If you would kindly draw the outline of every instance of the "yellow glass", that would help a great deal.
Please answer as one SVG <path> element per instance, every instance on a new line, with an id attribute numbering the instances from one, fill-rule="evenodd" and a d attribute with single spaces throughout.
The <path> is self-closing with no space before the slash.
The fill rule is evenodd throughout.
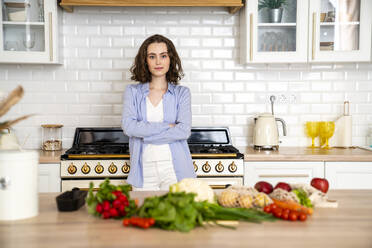
<path id="1" fill-rule="evenodd" d="M 320 142 L 322 147 L 325 143 L 325 146 L 322 148 L 329 149 L 330 149 L 328 142 L 329 138 L 330 138 L 333 136 L 335 128 L 335 122 L 331 121 L 328 122 L 320 122 L 319 127 L 319 133 L 321 142 Z"/>
<path id="2" fill-rule="evenodd" d="M 309 121 L 307 122 L 306 123 L 305 129 L 306 131 L 306 135 L 311 138 L 312 138 L 312 145 L 310 147 L 315 149 L 314 140 L 319 134 L 319 122 Z"/>

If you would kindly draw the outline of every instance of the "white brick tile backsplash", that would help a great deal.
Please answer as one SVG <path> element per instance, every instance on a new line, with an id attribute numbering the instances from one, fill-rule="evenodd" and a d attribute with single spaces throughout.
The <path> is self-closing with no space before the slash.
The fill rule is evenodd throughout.
<path id="1" fill-rule="evenodd" d="M 224 85 L 224 90 L 227 92 L 244 92 L 244 83 L 236 82 L 225 82 Z"/>
<path id="2" fill-rule="evenodd" d="M 217 93 L 214 93 L 212 97 L 213 102 L 218 103 L 233 103 L 234 101 L 234 94 L 230 93 L 225 93 L 221 94 Z"/>
<path id="3" fill-rule="evenodd" d="M 240 103 L 253 103 L 255 100 L 255 94 L 253 93 L 236 93 L 235 96 L 235 102 Z"/>
<path id="4" fill-rule="evenodd" d="M 213 57 L 214 58 L 231 58 L 232 56 L 232 50 L 222 49 L 215 49 L 212 51 Z"/>
<path id="5" fill-rule="evenodd" d="M 327 72 L 322 72 L 322 76 L 323 80 L 341 80 L 345 78 L 345 72 L 341 71 L 340 72 L 336 71 L 329 71 L 331 72 L 325 71 Z"/>
<path id="6" fill-rule="evenodd" d="M 223 83 L 215 82 L 209 82 L 207 83 L 208 82 L 201 84 L 202 88 L 202 91 L 205 92 L 219 92 L 223 91 Z"/>
<path id="7" fill-rule="evenodd" d="M 112 39 L 108 37 L 100 37 L 96 36 L 98 37 L 90 37 L 89 42 L 89 46 L 93 48 L 107 48 L 112 46 L 111 41 Z"/>
<path id="8" fill-rule="evenodd" d="M 322 102 L 325 103 L 334 103 L 343 102 L 345 99 L 345 94 L 343 93 L 322 93 Z"/>
<path id="9" fill-rule="evenodd" d="M 203 104 L 201 107 L 201 113 L 206 114 L 222 114 L 223 112 L 223 105 L 219 104 Z"/>
<path id="10" fill-rule="evenodd" d="M 233 80 L 233 72 L 230 72 L 223 71 L 219 72 L 213 72 L 213 79 L 217 81 L 224 80 Z"/>
<path id="11" fill-rule="evenodd" d="M 368 71 L 347 71 L 346 74 L 346 80 L 368 80 Z"/>
<path id="12" fill-rule="evenodd" d="M 284 82 L 268 82 L 267 85 L 269 91 L 281 92 L 289 90 L 288 89 L 288 83 Z"/>
<path id="13" fill-rule="evenodd" d="M 311 85 L 311 90 L 316 91 L 330 91 L 332 88 L 332 83 L 327 81 L 322 81 L 324 82 L 312 82 Z"/>
<path id="14" fill-rule="evenodd" d="M 63 148 L 70 148 L 76 126 L 119 126 L 121 121 L 123 94 L 126 85 L 133 83 L 129 70 L 141 44 L 149 36 L 158 33 L 170 38 L 176 47 L 181 60 L 185 75 L 180 83 L 190 88 L 192 96 L 193 126 L 229 126 L 234 146 L 247 146 L 252 144 L 253 119 L 258 113 L 271 112 L 269 98 L 271 94 L 288 97 L 295 96 L 297 101 L 289 103 L 277 101 L 274 108 L 275 114 L 286 121 L 289 133 L 287 137 L 280 137 L 283 146 L 308 146 L 311 141 L 304 133 L 303 126 L 306 121 L 333 120 L 343 114 L 343 101 L 350 100 L 350 111 L 353 117 L 353 145 L 365 145 L 366 128 L 372 123 L 372 63 L 306 63 L 240 64 L 239 14 L 230 15 L 225 7 L 75 7 L 73 13 L 62 12 L 63 22 L 60 26 L 62 65 L 0 64 L 0 98 L 4 96 L 18 85 L 22 85 L 25 90 L 25 97 L 4 118 L 15 118 L 25 114 L 36 113 L 37 115 L 16 125 L 16 129 L 21 142 L 31 133 L 24 147 L 39 148 L 41 140 L 41 123 L 64 123 L 63 140 Z"/>
<path id="15" fill-rule="evenodd" d="M 300 96 L 300 102 L 303 103 L 308 103 L 321 102 L 322 97 L 321 93 L 301 93 Z"/>
<path id="16" fill-rule="evenodd" d="M 199 47 L 200 45 L 200 39 L 198 38 L 181 38 L 180 41 L 180 46 L 185 47 Z"/>
<path id="17" fill-rule="evenodd" d="M 229 114 L 244 114 L 245 112 L 245 105 L 243 104 L 225 104 L 224 107 L 224 113 Z"/>
<path id="18" fill-rule="evenodd" d="M 235 79 L 240 81 L 253 80 L 255 79 L 255 73 L 251 72 L 236 72 L 235 75 Z"/>
<path id="19" fill-rule="evenodd" d="M 301 74 L 302 80 L 321 80 L 321 73 L 319 72 L 302 72 Z"/>

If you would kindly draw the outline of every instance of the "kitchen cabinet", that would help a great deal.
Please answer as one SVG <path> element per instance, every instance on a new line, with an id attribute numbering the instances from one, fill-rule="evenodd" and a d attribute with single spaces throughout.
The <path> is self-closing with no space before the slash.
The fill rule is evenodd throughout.
<path id="1" fill-rule="evenodd" d="M 60 168 L 60 164 L 58 163 L 54 163 L 50 164 L 39 164 L 38 169 L 38 191 L 41 192 L 61 192 L 61 187 Z"/>
<path id="2" fill-rule="evenodd" d="M 284 62 L 288 63 L 305 62 L 338 62 L 361 61 L 371 61 L 371 22 L 372 2 L 368 0 L 287 0 L 283 8 L 281 18 L 279 14 L 267 8 L 259 8 L 259 0 L 247 1 L 241 13 L 240 19 L 241 37 L 241 63 L 273 63 Z"/>
<path id="3" fill-rule="evenodd" d="M 27 63 L 50 64 L 59 63 L 60 59 L 58 55 L 58 16 L 57 1 L 37 0 L 29 0 L 25 1 L 13 0 L 0 0 L 2 10 L 0 13 L 0 63 Z"/>
<path id="4" fill-rule="evenodd" d="M 330 189 L 372 189 L 372 161 L 370 162 L 325 162 L 325 175 L 328 181 L 329 181 Z"/>
<path id="5" fill-rule="evenodd" d="M 296 183 L 304 183 L 309 184 L 313 177 L 324 177 L 324 163 L 315 161 L 310 162 L 298 161 L 275 162 L 271 161 L 266 162 L 262 161 L 263 162 L 245 162 L 244 167 L 244 186 L 254 186 L 255 183 L 259 181 L 266 181 L 270 183 L 274 186 L 279 182 Z"/>

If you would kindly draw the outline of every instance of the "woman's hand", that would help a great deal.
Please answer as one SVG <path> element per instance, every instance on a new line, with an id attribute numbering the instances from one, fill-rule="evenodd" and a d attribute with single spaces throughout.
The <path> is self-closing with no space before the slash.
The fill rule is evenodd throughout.
<path id="1" fill-rule="evenodd" d="M 168 125 L 171 127 L 171 128 L 176 126 L 176 124 L 172 124 L 174 123 Z"/>

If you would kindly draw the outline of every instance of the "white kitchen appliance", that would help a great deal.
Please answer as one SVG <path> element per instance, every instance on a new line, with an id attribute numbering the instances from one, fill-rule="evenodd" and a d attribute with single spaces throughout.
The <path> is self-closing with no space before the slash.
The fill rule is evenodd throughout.
<path id="1" fill-rule="evenodd" d="M 68 150 L 61 157 L 61 185 L 62 191 L 70 190 L 75 187 L 82 189 L 88 189 L 90 182 L 93 182 L 96 188 L 106 178 L 110 178 L 110 182 L 114 184 L 124 184 L 130 171 L 129 138 L 124 134 L 122 128 L 111 127 L 106 128 L 76 128 L 73 147 Z M 232 146 L 229 130 L 225 127 L 218 128 L 208 127 L 192 127 L 188 143 L 192 158 L 194 169 L 198 178 L 207 182 L 212 188 L 221 189 L 228 187 L 230 185 L 243 185 L 243 169 L 244 165 L 243 160 L 244 155 L 239 152 L 239 150 Z"/>
<path id="2" fill-rule="evenodd" d="M 0 221 L 5 220 L 15 220 L 29 218 L 39 215 L 38 214 L 38 152 L 34 151 L 4 150 L 0 150 Z"/>
<path id="3" fill-rule="evenodd" d="M 283 135 L 286 136 L 286 124 L 284 120 L 280 118 L 275 118 L 273 114 L 267 113 L 262 113 L 258 117 L 254 119 L 255 123 L 253 135 L 253 141 L 254 149 L 264 149 L 277 150 L 279 147 L 279 134 L 278 130 L 277 121 L 281 122 L 283 130 Z"/>

